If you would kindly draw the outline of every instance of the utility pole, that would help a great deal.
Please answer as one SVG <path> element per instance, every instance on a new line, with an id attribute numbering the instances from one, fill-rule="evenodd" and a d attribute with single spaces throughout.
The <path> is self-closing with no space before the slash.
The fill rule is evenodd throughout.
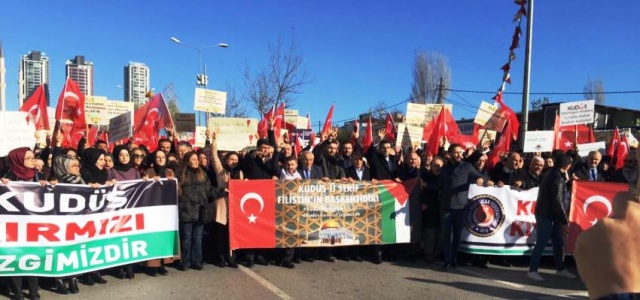
<path id="1" fill-rule="evenodd" d="M 436 103 L 439 104 L 443 104 L 443 87 L 444 89 L 443 83 L 443 79 L 441 75 L 439 82 L 438 89 L 438 98 Z"/>
<path id="2" fill-rule="evenodd" d="M 533 5 L 534 0 L 528 0 L 527 23 L 527 33 L 525 51 L 524 80 L 523 86 L 522 105 L 520 125 L 520 129 L 518 145 L 522 150 L 524 147 L 524 135 L 527 130 L 528 126 L 529 100 L 530 76 L 532 38 L 533 14 L 534 16 Z"/>

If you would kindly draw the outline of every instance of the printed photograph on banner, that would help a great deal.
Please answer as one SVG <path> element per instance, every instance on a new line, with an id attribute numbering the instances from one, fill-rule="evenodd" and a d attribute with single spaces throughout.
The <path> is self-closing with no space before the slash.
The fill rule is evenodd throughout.
<path id="1" fill-rule="evenodd" d="M 258 123 L 257 119 L 247 118 L 209 118 L 208 128 L 215 131 L 218 146 L 218 150 L 235 151 L 239 151 L 248 147 L 255 147 L 258 138 L 257 133 L 257 127 Z"/>
<path id="2" fill-rule="evenodd" d="M 578 101 L 562 103 L 561 102 L 559 110 L 560 120 L 560 126 L 575 125 L 585 124 L 589 124 L 594 122 L 595 112 L 595 100 L 585 100 L 583 101 Z"/>
<path id="3" fill-rule="evenodd" d="M 338 246 L 410 243 L 409 194 L 416 184 L 415 180 L 400 184 L 392 181 L 382 181 L 376 185 L 366 182 L 346 183 L 348 182 L 313 180 L 296 181 L 290 180 L 258 180 L 250 181 L 232 180 L 230 184 L 230 196 L 229 221 L 232 249 L 255 248 L 329 247 Z"/>
<path id="4" fill-rule="evenodd" d="M 209 89 L 199 88 L 195 88 L 194 106 L 194 110 L 199 111 L 207 112 L 224 115 L 226 111 L 227 93 L 222 91 L 218 91 Z"/>
<path id="5" fill-rule="evenodd" d="M 544 152 L 550 152 L 553 150 L 555 134 L 553 130 L 548 131 L 529 131 L 525 132 L 523 152 L 527 153 Z"/>
<path id="6" fill-rule="evenodd" d="M 3 134 L 0 137 L 0 156 L 6 156 L 11 150 L 22 147 L 27 147 L 32 148 L 36 141 L 35 132 L 36 134 L 35 123 L 28 121 L 30 120 L 28 112 L 14 111 L 0 111 L 0 126 L 3 130 Z M 50 120 L 55 119 L 54 117 L 50 117 Z"/>

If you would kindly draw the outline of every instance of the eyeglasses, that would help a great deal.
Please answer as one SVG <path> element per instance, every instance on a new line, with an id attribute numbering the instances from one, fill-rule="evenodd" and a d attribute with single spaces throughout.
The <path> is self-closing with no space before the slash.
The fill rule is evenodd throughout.
<path id="1" fill-rule="evenodd" d="M 135 159 L 140 159 L 144 157 L 144 155 L 136 154 L 134 154 L 133 157 Z"/>

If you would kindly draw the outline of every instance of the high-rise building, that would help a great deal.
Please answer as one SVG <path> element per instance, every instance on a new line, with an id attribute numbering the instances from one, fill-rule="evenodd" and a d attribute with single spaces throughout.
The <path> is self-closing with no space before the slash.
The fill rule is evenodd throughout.
<path id="1" fill-rule="evenodd" d="M 131 62 L 126 66 L 124 68 L 124 100 L 128 102 L 133 102 L 136 107 L 146 103 L 147 99 L 146 95 L 150 88 L 150 72 L 148 67 L 143 63 Z"/>
<path id="2" fill-rule="evenodd" d="M 0 110 L 5 112 L 6 108 L 6 72 L 5 61 L 3 52 L 3 48 L 2 41 L 0 41 Z"/>
<path id="3" fill-rule="evenodd" d="M 85 95 L 89 96 L 94 95 L 94 69 L 93 62 L 86 61 L 84 56 L 77 55 L 73 60 L 66 60 L 66 76 L 69 77 L 78 84 L 81 92 Z"/>
<path id="4" fill-rule="evenodd" d="M 24 102 L 36 89 L 39 85 L 44 84 L 48 85 L 50 76 L 49 67 L 49 59 L 44 52 L 34 50 L 21 58 L 19 73 L 19 106 L 21 106 Z M 49 100 L 49 96 L 47 93 L 47 103 Z"/>

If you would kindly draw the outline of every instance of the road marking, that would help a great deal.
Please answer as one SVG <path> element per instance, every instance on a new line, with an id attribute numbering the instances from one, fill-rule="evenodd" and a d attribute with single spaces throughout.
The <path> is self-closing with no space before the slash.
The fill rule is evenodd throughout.
<path id="1" fill-rule="evenodd" d="M 250 277 L 255 280 L 260 284 L 275 294 L 280 298 L 284 300 L 293 300 L 293 297 L 290 296 L 283 291 L 256 273 L 249 269 L 243 266 L 239 266 L 239 269 Z"/>
<path id="2" fill-rule="evenodd" d="M 501 280 L 498 279 L 481 273 L 469 270 L 465 268 L 456 268 L 459 270 L 468 274 L 478 277 L 487 279 L 505 285 L 519 289 L 525 288 L 525 286 L 519 284 Z"/>

